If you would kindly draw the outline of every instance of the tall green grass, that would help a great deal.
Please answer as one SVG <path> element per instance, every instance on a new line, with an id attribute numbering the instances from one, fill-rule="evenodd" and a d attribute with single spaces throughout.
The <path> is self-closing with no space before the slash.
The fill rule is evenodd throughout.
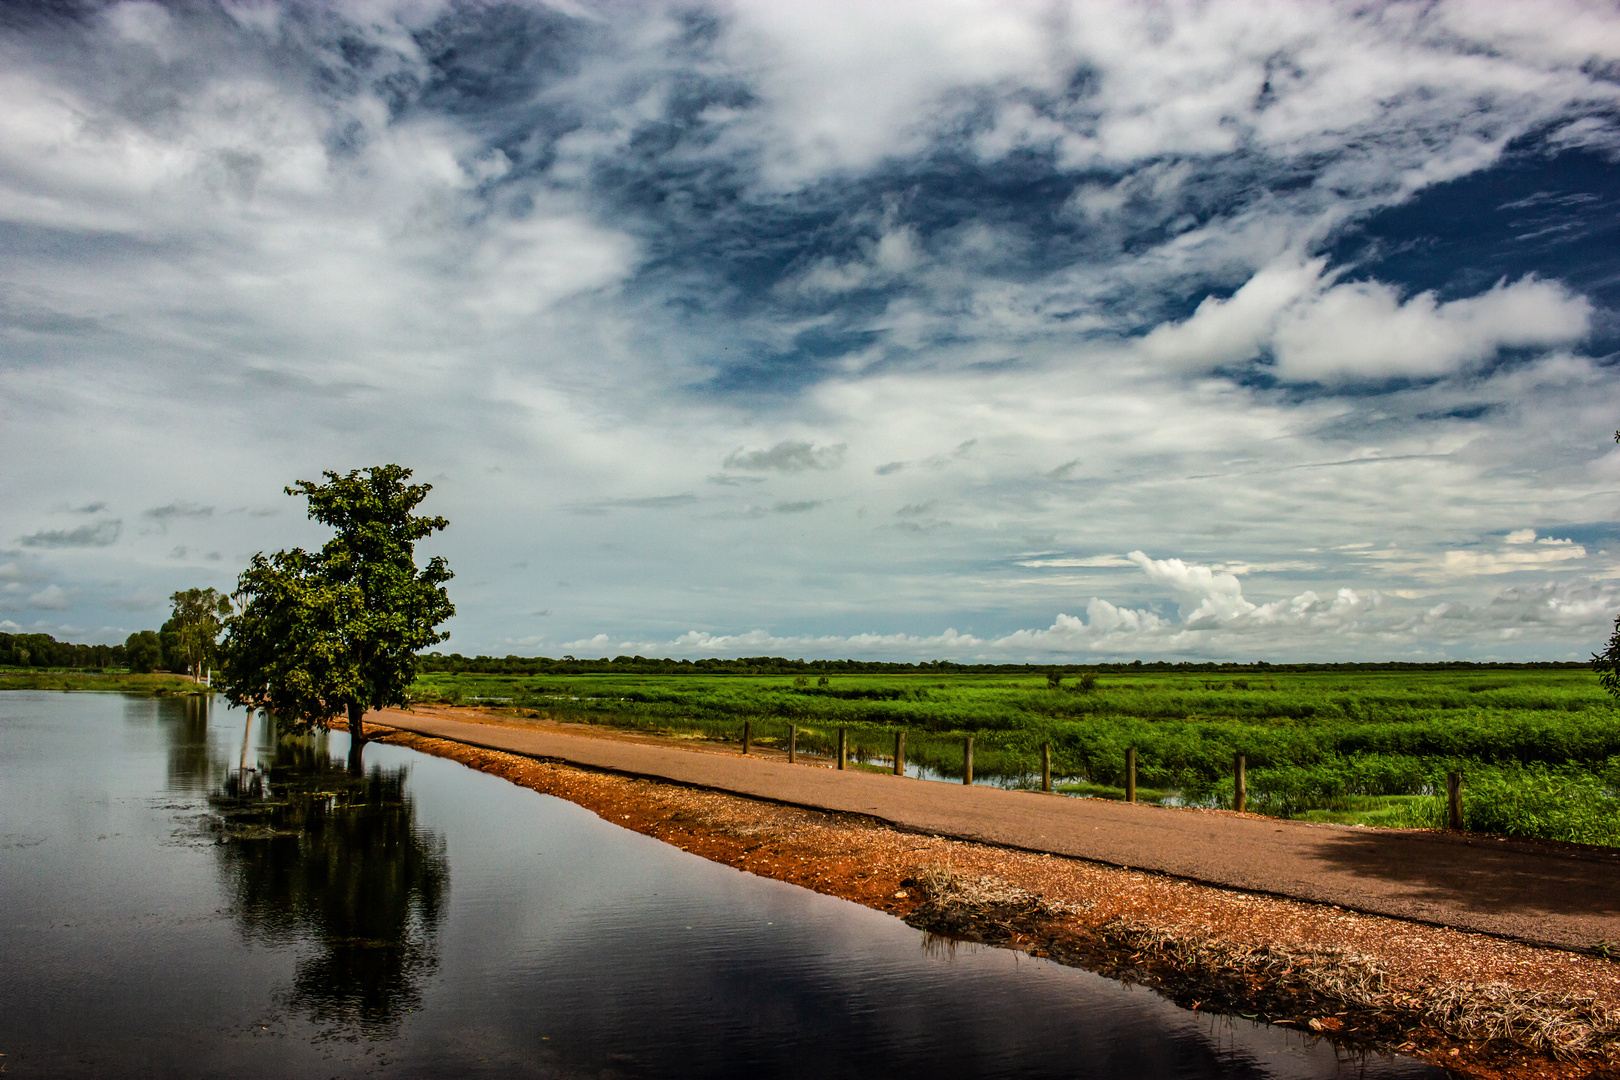
<path id="1" fill-rule="evenodd" d="M 1042 675 L 932 674 L 832 676 L 824 686 L 788 676 L 688 675 L 487 676 L 441 673 L 424 675 L 413 689 L 419 699 L 466 702 L 500 700 L 514 710 L 565 719 L 736 741 L 746 721 L 762 745 L 785 741 L 788 724 L 798 724 L 800 748 L 831 755 L 839 728 L 847 729 L 856 758 L 887 758 L 896 729 L 907 732 L 907 758 L 949 776 L 961 773 L 963 734 L 975 735 L 975 774 L 1013 784 L 1035 782 L 1043 741 L 1052 745 L 1054 774 L 1096 792 L 1121 788 L 1126 749 L 1137 749 L 1139 787 L 1164 790 L 1176 801 L 1198 805 L 1231 805 L 1233 754 L 1247 757 L 1249 809 L 1282 817 L 1338 815 L 1343 819 L 1434 826 L 1432 807 L 1450 770 L 1465 773 L 1465 815 L 1483 832 L 1613 843 L 1620 772 L 1620 729 L 1614 706 L 1594 677 L 1581 669 L 1485 671 L 1317 671 L 1238 676 L 1169 672 L 1105 673 L 1088 689 L 1073 680 L 1054 690 Z"/>

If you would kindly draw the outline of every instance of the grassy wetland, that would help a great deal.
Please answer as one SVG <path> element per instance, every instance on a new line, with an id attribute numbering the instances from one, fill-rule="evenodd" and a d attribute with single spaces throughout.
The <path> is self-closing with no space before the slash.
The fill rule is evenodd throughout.
<path id="1" fill-rule="evenodd" d="M 412 686 L 415 701 L 481 705 L 525 715 L 715 740 L 739 741 L 746 722 L 756 746 L 784 746 L 792 724 L 803 752 L 832 754 L 842 727 L 857 767 L 887 768 L 897 730 L 905 732 L 907 762 L 946 777 L 961 775 L 964 736 L 973 735 L 975 777 L 1010 786 L 1038 786 L 1042 743 L 1050 743 L 1055 785 L 1070 794 L 1122 798 L 1126 749 L 1137 750 L 1139 800 L 1219 808 L 1233 805 L 1233 755 L 1247 759 L 1248 810 L 1278 817 L 1406 827 L 1444 827 L 1446 773 L 1462 772 L 1464 825 L 1474 832 L 1620 846 L 1620 715 L 1589 669 L 1577 667 L 1357 668 L 1294 669 L 1257 667 L 1213 669 L 1141 668 L 1068 673 L 1057 686 L 1044 673 L 718 674 L 551 673 L 502 675 L 429 670 Z"/>

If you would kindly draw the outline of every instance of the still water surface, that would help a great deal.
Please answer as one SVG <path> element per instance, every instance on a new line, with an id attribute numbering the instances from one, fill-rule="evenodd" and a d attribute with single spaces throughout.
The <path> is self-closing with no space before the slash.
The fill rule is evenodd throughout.
<path id="1" fill-rule="evenodd" d="M 1443 1077 L 1411 1060 L 1355 1056 L 1293 1031 L 1184 1011 L 1144 990 L 1006 951 L 938 942 L 881 913 L 712 863 L 608 823 L 576 806 L 401 747 L 366 746 L 364 778 L 343 769 L 347 737 L 289 742 L 257 725 L 245 744 L 243 713 L 198 701 L 8 691 L 0 696 L 0 1057 L 6 1076 L 594 1076 L 1253 1078 Z"/>

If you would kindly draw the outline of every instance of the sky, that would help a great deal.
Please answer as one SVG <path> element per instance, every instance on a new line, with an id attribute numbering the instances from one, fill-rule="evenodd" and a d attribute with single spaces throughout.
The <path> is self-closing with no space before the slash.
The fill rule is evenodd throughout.
<path id="1" fill-rule="evenodd" d="M 411 468 L 450 527 L 418 548 L 452 565 L 450 650 L 469 654 L 842 657 L 958 661 L 1584 659 L 1609 636 L 1620 598 L 1620 14 L 1608 3 L 1085 3 L 949 0 L 444 3 L 428 0 L 57 3 L 0 6 L 0 630 L 111 644 L 163 622 L 176 589 L 231 588 L 253 553 L 324 542 L 287 484 L 391 461 Z"/>

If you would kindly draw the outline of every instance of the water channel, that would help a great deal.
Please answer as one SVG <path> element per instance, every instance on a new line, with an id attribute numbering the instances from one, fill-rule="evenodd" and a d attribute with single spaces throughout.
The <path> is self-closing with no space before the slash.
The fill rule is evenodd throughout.
<path id="1" fill-rule="evenodd" d="M 581 808 L 451 763 L 382 744 L 365 747 L 363 777 L 345 770 L 346 736 L 285 741 L 260 722 L 245 745 L 243 714 L 202 700 L 7 691 L 0 699 L 0 1064 L 8 1077 L 285 1077 L 320 1076 L 761 1077 L 1414 1078 L 1446 1075 L 1412 1060 L 1359 1055 L 1291 1030 L 1182 1010 L 1148 991 L 1007 951 L 931 939 L 886 914 L 718 865 L 605 822 Z"/>

